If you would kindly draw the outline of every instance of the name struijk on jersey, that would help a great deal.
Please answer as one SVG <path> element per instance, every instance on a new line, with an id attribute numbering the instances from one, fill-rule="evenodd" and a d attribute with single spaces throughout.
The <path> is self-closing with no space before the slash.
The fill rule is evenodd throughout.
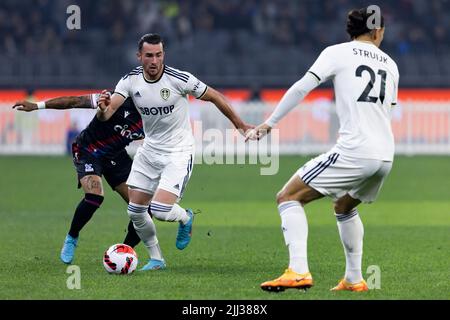
<path id="1" fill-rule="evenodd" d="M 379 54 L 371 52 L 371 51 L 354 48 L 353 47 L 353 51 L 354 55 L 359 55 L 364 57 L 369 58 L 376 60 L 380 62 L 387 63 L 387 57 L 379 55 Z"/>

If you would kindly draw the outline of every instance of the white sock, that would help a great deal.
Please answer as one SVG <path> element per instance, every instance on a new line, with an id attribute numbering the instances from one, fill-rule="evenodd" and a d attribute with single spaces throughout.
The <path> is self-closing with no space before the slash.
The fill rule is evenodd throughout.
<path id="1" fill-rule="evenodd" d="M 172 222 L 177 221 L 181 221 L 184 225 L 188 222 L 190 218 L 186 212 L 186 210 L 181 207 L 177 204 L 170 205 L 156 201 L 152 201 L 150 207 L 151 212 L 154 217 L 159 220 L 164 221 L 168 221 Z"/>
<path id="2" fill-rule="evenodd" d="M 153 245 L 148 247 L 149 255 L 151 259 L 154 259 L 164 261 L 160 247 L 158 241 L 157 243 Z"/>
<path id="3" fill-rule="evenodd" d="M 282 228 L 285 241 L 289 251 L 289 267 L 296 272 L 301 274 L 309 272 L 307 257 L 307 248 L 308 226 L 306 216 L 303 208 L 298 201 L 289 201 L 279 204 L 278 208 L 282 222 Z"/>
<path id="4" fill-rule="evenodd" d="M 363 280 L 362 271 L 361 271 L 363 247 L 363 242 L 364 230 L 362 222 L 358 214 L 358 212 L 355 207 L 349 214 L 335 214 L 337 220 L 337 224 L 341 240 L 344 248 L 346 260 L 345 280 L 351 283 L 357 283 Z"/>
<path id="5" fill-rule="evenodd" d="M 143 242 L 149 253 L 150 258 L 159 260 L 163 260 L 162 254 L 160 248 L 156 234 L 156 228 L 154 223 L 147 211 L 147 206 L 140 205 L 133 203 L 129 203 L 128 208 L 128 214 L 130 218 L 133 222 L 134 227 L 138 235 Z"/>

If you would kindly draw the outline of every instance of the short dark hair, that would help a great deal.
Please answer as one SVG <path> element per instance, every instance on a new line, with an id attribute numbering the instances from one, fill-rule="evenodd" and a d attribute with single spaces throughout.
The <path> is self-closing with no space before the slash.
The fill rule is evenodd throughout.
<path id="1" fill-rule="evenodd" d="M 372 31 L 367 25 L 367 21 L 369 17 L 371 17 L 373 13 L 368 14 L 368 7 L 364 8 L 354 9 L 349 12 L 347 18 L 347 23 L 346 30 L 352 39 L 369 32 Z M 380 27 L 384 27 L 384 18 L 381 14 L 380 21 Z"/>
<path id="2" fill-rule="evenodd" d="M 139 39 L 138 46 L 139 51 L 141 51 L 144 43 L 155 44 L 163 43 L 162 44 L 164 48 L 164 44 L 162 39 L 160 35 L 159 34 L 149 33 L 144 35 Z"/>

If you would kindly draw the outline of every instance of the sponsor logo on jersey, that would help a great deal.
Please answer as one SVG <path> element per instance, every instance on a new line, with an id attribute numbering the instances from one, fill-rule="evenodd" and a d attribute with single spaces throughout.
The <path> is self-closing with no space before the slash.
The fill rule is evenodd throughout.
<path id="1" fill-rule="evenodd" d="M 146 115 L 165 115 L 169 114 L 173 112 L 175 106 L 173 105 L 169 105 L 171 106 L 159 107 L 154 107 L 150 108 L 144 107 L 138 107 L 138 108 L 141 112 L 141 114 Z"/>
<path id="2" fill-rule="evenodd" d="M 160 94 L 163 99 L 166 100 L 170 97 L 170 90 L 166 88 L 164 88 L 160 90 Z"/>
<path id="3" fill-rule="evenodd" d="M 141 95 L 138 90 L 134 95 L 134 97 L 141 97 Z"/>
<path id="4" fill-rule="evenodd" d="M 128 125 L 122 125 L 124 126 L 119 125 L 115 125 L 114 128 L 115 131 L 119 133 L 120 133 L 120 135 L 130 140 L 138 140 L 144 138 L 144 135 L 141 133 L 136 132 L 132 132 L 132 130 L 130 130 Z"/>
<path id="5" fill-rule="evenodd" d="M 125 111 L 124 114 L 124 118 L 125 118 L 131 113 L 129 111 Z"/>
<path id="6" fill-rule="evenodd" d="M 177 184 L 173 187 L 178 190 L 179 190 L 180 187 L 179 184 Z"/>
<path id="7" fill-rule="evenodd" d="M 92 166 L 92 164 L 85 164 L 85 172 L 93 172 L 94 170 Z"/>

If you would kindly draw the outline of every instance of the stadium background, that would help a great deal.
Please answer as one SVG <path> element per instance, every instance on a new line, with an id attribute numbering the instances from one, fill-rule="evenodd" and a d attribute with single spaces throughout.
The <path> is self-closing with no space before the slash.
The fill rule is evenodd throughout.
<path id="1" fill-rule="evenodd" d="M 78 95 L 114 87 L 119 78 L 136 65 L 135 54 L 138 39 L 143 33 L 158 32 L 166 39 L 166 63 L 179 69 L 189 71 L 208 84 L 222 91 L 246 120 L 256 124 L 266 117 L 288 87 L 302 76 L 323 48 L 334 43 L 348 40 L 345 30 L 345 16 L 349 9 L 373 3 L 347 0 L 327 1 L 188 0 L 184 1 L 80 0 L 48 0 L 24 1 L 2 0 L 0 4 L 0 149 L 2 242 L 18 248 L 10 262 L 2 266 L 2 281 L 7 281 L 8 289 L 0 293 L 1 298 L 133 298 L 133 295 L 117 296 L 113 288 L 123 280 L 109 279 L 104 290 L 88 288 L 85 295 L 64 290 L 65 273 L 56 256 L 80 194 L 75 188 L 75 174 L 68 156 L 53 156 L 65 154 L 68 135 L 84 128 L 94 114 L 94 110 L 44 111 L 23 113 L 11 110 L 13 102 L 26 98 L 40 100 L 62 95 Z M 414 283 L 403 283 L 402 289 L 372 293 L 368 298 L 448 298 L 449 256 L 442 253 L 449 250 L 448 226 L 450 209 L 448 178 L 450 171 L 450 0 L 401 0 L 372 2 L 383 9 L 387 28 L 382 48 L 398 63 L 400 74 L 399 106 L 393 112 L 393 128 L 397 145 L 396 165 L 378 204 L 367 208 L 367 234 L 379 232 L 401 248 L 396 248 L 397 260 L 378 249 L 387 268 L 386 287 L 399 285 L 397 275 L 389 273 L 401 269 L 404 277 L 425 271 L 430 261 L 434 286 L 419 290 Z M 199 218 L 198 239 L 188 256 L 199 261 L 206 258 L 193 250 L 208 252 L 208 245 L 218 246 L 212 255 L 218 264 L 226 260 L 229 250 L 242 254 L 242 262 L 230 265 L 242 272 L 247 264 L 258 269 L 245 279 L 246 289 L 233 282 L 232 274 L 224 273 L 233 290 L 206 292 L 200 288 L 191 295 L 176 291 L 173 295 L 163 287 L 168 275 L 152 284 L 161 290 L 161 295 L 143 293 L 137 298 L 267 298 L 257 291 L 258 282 L 281 272 L 286 258 L 282 244 L 273 196 L 295 169 L 311 156 L 329 148 L 336 140 L 337 120 L 333 108 L 333 94 L 330 82 L 313 93 L 279 125 L 281 164 L 278 176 L 261 178 L 254 166 L 197 165 L 186 198 L 187 204 L 212 214 Z M 124 204 L 107 189 L 107 201 L 85 231 L 85 251 L 80 250 L 78 263 L 92 276 L 88 281 L 94 288 L 97 281 L 104 281 L 99 258 L 105 247 L 121 240 L 126 219 Z M 327 234 L 336 229 L 326 201 L 312 206 L 310 237 L 325 240 L 317 250 L 327 252 L 331 242 L 340 264 L 327 263 L 322 268 L 342 268 L 339 240 Z M 192 100 L 191 118 L 202 122 L 203 128 L 230 128 L 228 122 L 212 107 Z M 66 7 L 76 3 L 81 9 L 81 30 L 68 30 Z M 177 277 L 194 284 L 194 280 L 183 274 L 182 266 L 187 262 L 163 246 L 167 256 L 174 260 Z M 173 234 L 173 227 L 158 223 L 161 243 L 169 242 Z M 247 254 L 255 249 L 271 257 L 269 268 Z M 32 257 L 25 256 L 29 243 L 23 232 L 33 233 L 34 245 L 40 243 Z M 45 289 L 37 282 L 29 281 L 29 275 L 34 273 L 48 280 L 51 285 Z M 245 181 L 262 181 L 255 192 L 249 192 L 243 185 Z M 58 266 L 57 271 L 39 272 L 35 267 L 46 268 L 45 259 Z M 26 271 L 8 279 L 6 274 L 25 263 Z M 249 251 L 243 250 L 241 242 L 232 242 L 234 227 Z M 340 298 L 319 291 L 308 298 Z M 414 262 L 416 270 L 397 265 L 402 260 Z M 238 214 L 230 214 L 236 201 L 242 204 Z M 206 268 L 212 274 L 217 267 L 209 259 Z M 221 192 L 213 192 L 217 181 L 221 181 Z M 330 287 L 338 278 L 329 278 L 324 283 Z M 294 293 L 280 298 L 299 299 Z M 424 246 L 434 242 L 439 249 Z M 33 193 L 24 198 L 23 190 Z M 219 240 L 230 243 L 226 248 Z M 409 240 L 416 249 L 407 246 Z M 87 248 L 90 240 L 95 246 Z"/>

